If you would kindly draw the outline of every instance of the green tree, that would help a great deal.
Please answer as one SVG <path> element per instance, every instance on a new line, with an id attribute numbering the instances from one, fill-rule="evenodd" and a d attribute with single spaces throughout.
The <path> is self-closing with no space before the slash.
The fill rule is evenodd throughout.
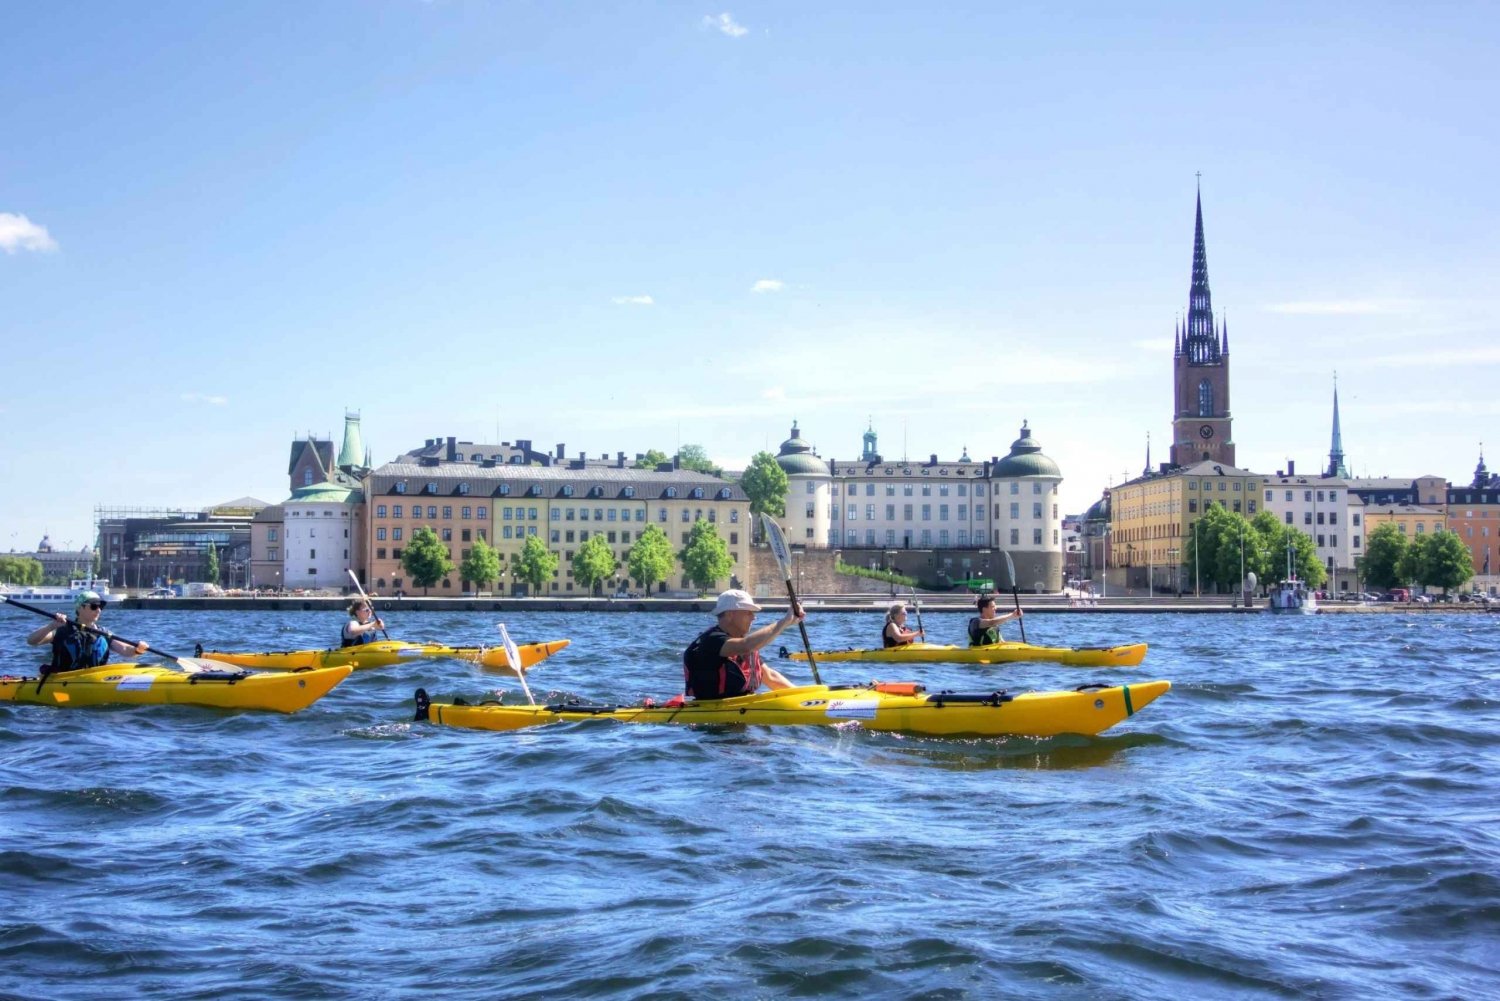
<path id="1" fill-rule="evenodd" d="M 205 579 L 207 583 L 218 585 L 220 578 L 220 566 L 215 543 L 210 542 L 208 547 Z"/>
<path id="2" fill-rule="evenodd" d="M 754 526 L 758 531 L 760 523 L 758 515 L 764 513 L 779 517 L 785 515 L 785 504 L 789 487 L 788 477 L 770 452 L 762 451 L 754 456 L 740 479 L 740 485 L 750 500 L 750 509 Z"/>
<path id="3" fill-rule="evenodd" d="M 706 473 L 716 476 L 722 474 L 722 469 L 710 460 L 703 446 L 694 444 L 682 445 L 678 453 L 678 463 L 681 468 Z"/>
<path id="4" fill-rule="evenodd" d="M 461 560 L 460 575 L 463 580 L 473 583 L 476 590 L 482 590 L 497 579 L 500 573 L 500 561 L 497 551 L 483 539 L 478 539 L 470 550 L 468 555 Z"/>
<path id="5" fill-rule="evenodd" d="M 1474 576 L 1475 570 L 1470 552 L 1456 533 L 1451 531 L 1441 531 L 1429 537 L 1424 568 L 1426 572 L 1421 580 L 1424 585 L 1440 587 L 1446 592 L 1451 589 L 1461 587 Z"/>
<path id="6" fill-rule="evenodd" d="M 401 558 L 401 567 L 411 576 L 414 586 L 422 587 L 425 595 L 429 587 L 455 570 L 449 551 L 430 526 L 421 526 L 413 532 Z"/>
<path id="7" fill-rule="evenodd" d="M 1185 560 L 1187 566 L 1196 568 L 1199 578 L 1218 592 L 1235 592 L 1246 575 L 1253 572 L 1261 579 L 1267 570 L 1264 533 L 1278 524 L 1271 515 L 1268 527 L 1263 521 L 1259 528 L 1240 514 L 1230 512 L 1223 504 L 1210 503 L 1197 523 L 1196 542 L 1191 532 L 1188 537 Z"/>
<path id="8" fill-rule="evenodd" d="M 631 578 L 641 584 L 648 594 L 654 589 L 655 584 L 666 579 L 671 572 L 674 564 L 674 556 L 668 538 L 658 526 L 653 524 L 648 526 L 639 536 L 626 555 L 626 565 Z"/>
<path id="9" fill-rule="evenodd" d="M 678 560 L 683 564 L 685 575 L 702 593 L 714 588 L 718 581 L 728 578 L 733 568 L 733 560 L 725 542 L 718 534 L 714 523 L 703 520 L 696 521 L 689 533 L 687 543 L 678 555 Z"/>
<path id="10" fill-rule="evenodd" d="M 619 564 L 612 550 L 603 535 L 595 534 L 581 544 L 572 561 L 572 570 L 575 582 L 581 585 L 592 593 L 618 569 Z"/>
<path id="11" fill-rule="evenodd" d="M 655 449 L 649 449 L 645 454 L 636 460 L 633 468 L 655 470 L 659 464 L 670 462 L 670 457 L 663 452 Z"/>
<path id="12" fill-rule="evenodd" d="M 1263 511 L 1252 523 L 1260 537 L 1258 549 L 1265 557 L 1263 569 L 1257 569 L 1258 577 L 1269 584 L 1284 581 L 1288 576 L 1288 555 L 1290 551 L 1290 571 L 1309 587 L 1318 588 L 1327 580 L 1327 573 L 1317 554 L 1315 544 L 1311 536 L 1291 526 L 1277 521 L 1274 514 Z"/>
<path id="13" fill-rule="evenodd" d="M 514 571 L 518 579 L 531 585 L 533 594 L 541 594 L 546 583 L 552 579 L 558 568 L 560 561 L 557 555 L 549 551 L 539 536 L 528 535 L 518 556 L 513 563 Z"/>
<path id="14" fill-rule="evenodd" d="M 1406 537 L 1394 523 L 1386 522 L 1376 527 L 1368 536 L 1361 569 L 1364 581 L 1374 587 L 1384 589 L 1399 586 L 1402 581 L 1409 579 L 1402 575 L 1401 566 L 1408 546 Z"/>
<path id="15" fill-rule="evenodd" d="M 33 558 L 16 556 L 0 556 L 0 581 L 20 585 L 40 585 L 43 579 L 43 565 Z"/>

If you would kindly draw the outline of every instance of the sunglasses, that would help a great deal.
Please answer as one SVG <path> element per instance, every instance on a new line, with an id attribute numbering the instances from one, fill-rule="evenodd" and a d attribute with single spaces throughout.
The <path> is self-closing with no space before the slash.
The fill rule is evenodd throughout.
<path id="1" fill-rule="evenodd" d="M 82 606 L 97 611 L 101 611 L 106 607 L 106 603 L 102 602 L 90 602 Z"/>

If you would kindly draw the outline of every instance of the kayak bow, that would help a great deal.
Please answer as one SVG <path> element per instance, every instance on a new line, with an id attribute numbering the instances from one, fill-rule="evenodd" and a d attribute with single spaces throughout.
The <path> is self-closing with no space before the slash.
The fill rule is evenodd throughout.
<path id="1" fill-rule="evenodd" d="M 864 661 L 898 663 L 967 663 L 988 664 L 1035 661 L 1056 663 L 1071 666 L 1108 667 L 1138 666 L 1147 653 L 1147 644 L 1142 643 L 1108 647 L 1049 647 L 1023 643 L 1004 642 L 996 644 L 972 647 L 918 643 L 882 649 L 856 649 L 814 652 L 819 661 Z M 783 648 L 781 655 L 796 660 L 805 660 L 805 654 Z"/>
<path id="2" fill-rule="evenodd" d="M 487 669 L 509 673 L 504 648 L 462 647 L 394 641 L 377 641 L 371 643 L 333 649 L 272 652 L 232 652 L 204 651 L 200 656 L 244 667 L 273 671 L 297 670 L 349 665 L 362 669 L 385 667 L 410 661 L 447 658 L 471 661 Z M 570 639 L 519 645 L 523 666 L 528 668 L 570 645 Z"/>
<path id="3" fill-rule="evenodd" d="M 243 671 L 184 671 L 164 666 L 123 663 L 49 674 L 45 678 L 0 676 L 0 701 L 68 707 L 120 704 L 132 705 L 167 704 L 262 710 L 290 713 L 306 708 L 329 691 L 352 672 L 352 665 L 292 673 L 260 674 Z"/>

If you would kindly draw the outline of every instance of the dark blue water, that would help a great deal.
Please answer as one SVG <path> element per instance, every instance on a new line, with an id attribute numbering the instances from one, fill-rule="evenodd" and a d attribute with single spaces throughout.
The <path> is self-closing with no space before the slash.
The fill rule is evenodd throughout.
<path id="1" fill-rule="evenodd" d="M 1146 664 L 1113 677 L 1172 679 L 1173 691 L 1099 739 L 951 741 L 822 728 L 629 727 L 600 721 L 503 735 L 410 724 L 412 689 L 476 697 L 513 684 L 463 663 L 435 662 L 357 673 L 311 709 L 293 716 L 160 707 L 73 709 L 0 705 L 0 996 L 26 998 L 746 997 L 1041 998 L 1493 998 L 1500 962 L 1499 616 L 1035 616 L 1026 619 L 1031 641 L 1080 644 L 1149 640 Z M 537 614 L 508 617 L 517 639 L 572 638 L 574 645 L 532 674 L 534 687 L 617 701 L 678 691 L 678 650 L 707 621 L 703 616 Z M 323 613 L 110 612 L 113 628 L 169 649 L 327 646 L 343 618 Z M 1064 688 L 1099 678 L 1080 668 L 938 666 L 880 671 L 953 688 Z M 407 613 L 390 617 L 393 637 L 492 644 L 495 619 L 482 615 Z M 882 621 L 874 614 L 815 616 L 808 626 L 818 646 L 871 645 Z M 19 640 L 31 621 L 7 611 L 5 670 L 29 664 Z M 925 614 L 930 636 L 960 639 L 960 615 Z M 872 669 L 828 664 L 824 680 L 867 680 Z"/>

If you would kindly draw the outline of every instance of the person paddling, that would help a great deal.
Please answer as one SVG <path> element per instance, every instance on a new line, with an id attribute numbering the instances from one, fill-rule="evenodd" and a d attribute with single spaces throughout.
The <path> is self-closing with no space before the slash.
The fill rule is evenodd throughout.
<path id="1" fill-rule="evenodd" d="M 785 616 L 776 622 L 752 631 L 755 615 L 761 608 L 745 590 L 731 589 L 719 594 L 715 607 L 716 624 L 695 638 L 683 653 L 685 694 L 696 699 L 718 699 L 755 693 L 762 684 L 773 690 L 792 687 L 792 682 L 762 661 L 759 651 L 787 628 L 806 617 L 800 605 L 794 602 Z"/>
<path id="2" fill-rule="evenodd" d="M 926 638 L 923 630 L 910 630 L 904 627 L 907 620 L 907 611 L 904 603 L 895 603 L 889 607 L 882 633 L 883 647 L 888 648 L 908 645 L 920 638 Z"/>
<path id="3" fill-rule="evenodd" d="M 126 656 L 143 654 L 151 648 L 144 640 L 132 646 L 113 637 L 97 623 L 107 602 L 95 591 L 82 591 L 75 597 L 75 617 L 71 620 L 61 612 L 54 614 L 55 621 L 44 624 L 27 637 L 28 644 L 34 646 L 50 643 L 52 648 L 52 662 L 41 671 L 43 675 L 64 671 L 101 666 L 107 664 L 111 651 Z"/>
<path id="4" fill-rule="evenodd" d="M 968 632 L 971 647 L 991 645 L 1004 641 L 999 628 L 1002 623 L 1021 618 L 1023 614 L 1020 609 L 997 615 L 995 597 L 991 594 L 980 595 L 977 601 L 978 616 L 969 619 Z"/>
<path id="5" fill-rule="evenodd" d="M 344 624 L 341 635 L 341 647 L 355 646 L 376 641 L 378 632 L 385 630 L 383 620 L 375 616 L 371 605 L 362 595 L 353 599 L 349 606 L 349 620 Z"/>

